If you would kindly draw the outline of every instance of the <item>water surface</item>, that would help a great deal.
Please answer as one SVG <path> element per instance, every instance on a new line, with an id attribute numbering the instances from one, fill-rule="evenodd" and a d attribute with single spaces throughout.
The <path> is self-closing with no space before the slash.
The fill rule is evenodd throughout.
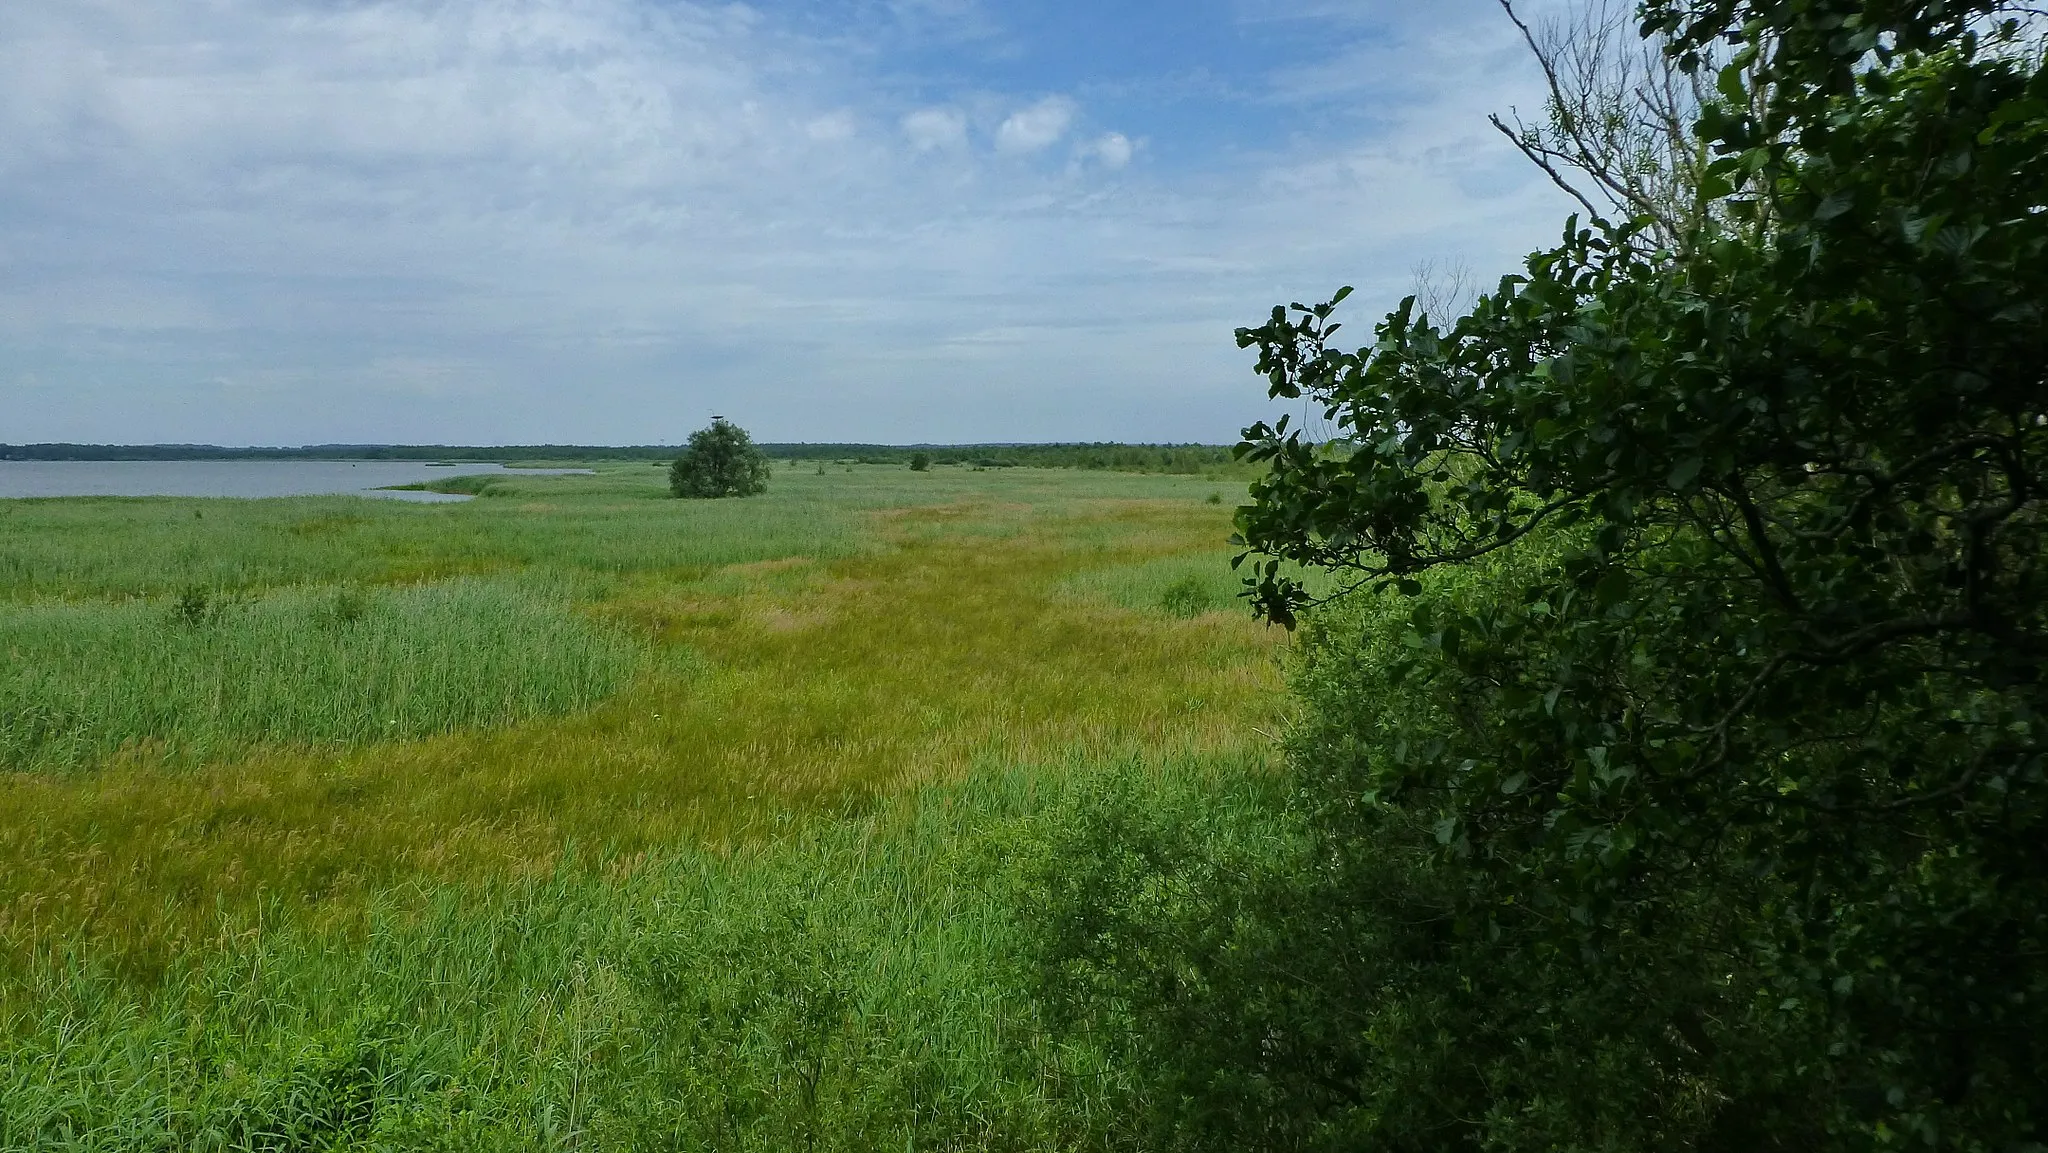
<path id="1" fill-rule="evenodd" d="M 513 472 L 524 475 L 590 472 L 585 469 L 508 469 L 492 462 L 443 465 L 402 461 L 256 461 L 0 461 L 0 498 L 92 496 L 164 496 L 252 498 L 309 495 L 347 494 L 426 502 L 466 501 L 469 496 L 421 491 L 379 491 L 393 485 L 416 484 L 454 476 Z"/>

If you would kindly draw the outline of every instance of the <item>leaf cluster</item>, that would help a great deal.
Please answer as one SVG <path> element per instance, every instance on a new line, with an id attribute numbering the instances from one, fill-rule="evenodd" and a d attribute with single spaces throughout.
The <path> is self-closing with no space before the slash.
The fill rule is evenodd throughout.
<path id="1" fill-rule="evenodd" d="M 1333 856 L 1392 827 L 1427 826 L 1460 974 L 1479 997 L 1481 972 L 1521 974 L 1525 993 L 1491 993 L 1488 1039 L 1531 1055 L 1624 1040 L 1658 1089 L 1647 1098 L 1612 1093 L 1604 1115 L 1694 1113 L 1680 1144 L 1720 1145 L 1738 1118 L 1785 1142 L 1857 1147 L 1910 1137 L 1944 1148 L 2018 1148 L 2048 1133 L 2048 775 L 2044 775 L 2044 502 L 2048 481 L 2048 87 L 2037 44 L 1999 5 L 1831 0 L 1668 0 L 1643 7 L 1644 29 L 1692 67 L 1716 44 L 1736 45 L 1693 129 L 1709 153 L 1701 192 L 1717 203 L 1677 245 L 1658 240 L 1653 220 L 1582 221 L 1445 328 L 1402 303 L 1361 349 L 1335 343 L 1337 304 L 1294 305 L 1239 333 L 1275 397 L 1311 399 L 1338 435 L 1316 442 L 1281 423 L 1248 428 L 1239 455 L 1268 469 L 1238 521 L 1256 611 L 1293 626 L 1316 604 L 1282 561 L 1347 573 L 1349 594 L 1401 634 L 1362 665 L 1322 631 L 1310 741 L 1296 752 L 1316 826 Z M 1450 573 L 1487 573 L 1486 596 L 1448 594 Z M 1486 1096 L 1451 1093 L 1443 1116 L 1477 1117 Z M 1605 1009 L 1559 992 L 1606 989 Z"/>
<path id="2" fill-rule="evenodd" d="M 714 418 L 712 425 L 692 433 L 687 446 L 670 469 L 670 487 L 674 496 L 690 498 L 716 498 L 756 495 L 766 491 L 769 469 L 767 458 L 744 430 L 722 418 Z"/>

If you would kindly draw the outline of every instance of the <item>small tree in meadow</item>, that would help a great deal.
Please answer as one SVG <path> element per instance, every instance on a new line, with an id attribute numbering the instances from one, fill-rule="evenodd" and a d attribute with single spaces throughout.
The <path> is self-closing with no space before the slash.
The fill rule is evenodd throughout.
<path id="1" fill-rule="evenodd" d="M 909 461 L 909 468 L 913 471 L 927 471 L 931 464 L 931 459 L 928 453 L 920 451 L 912 454 Z"/>
<path id="2" fill-rule="evenodd" d="M 715 498 L 754 495 L 766 491 L 769 468 L 765 455 L 755 446 L 747 432 L 721 417 L 714 417 L 712 424 L 691 434 L 688 445 L 670 468 L 670 487 L 676 498 Z"/>

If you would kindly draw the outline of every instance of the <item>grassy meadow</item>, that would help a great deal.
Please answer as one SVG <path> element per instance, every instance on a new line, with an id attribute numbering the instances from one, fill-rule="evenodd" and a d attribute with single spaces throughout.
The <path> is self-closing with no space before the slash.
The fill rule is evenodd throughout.
<path id="1" fill-rule="evenodd" d="M 1267 788 L 1281 706 L 1278 638 L 1233 605 L 1225 535 L 1243 480 L 1052 470 L 779 465 L 768 496 L 738 501 L 667 500 L 664 472 L 641 463 L 600 465 L 596 475 L 451 479 L 475 501 L 72 499 L 0 505 L 0 1149 L 569 1148 L 1083 1148 L 1116 1143 L 1115 1070 L 1038 1022 L 1016 935 L 1048 823 L 1093 790 L 1140 788 L 1155 807 L 1192 806 L 1223 822 Z"/>

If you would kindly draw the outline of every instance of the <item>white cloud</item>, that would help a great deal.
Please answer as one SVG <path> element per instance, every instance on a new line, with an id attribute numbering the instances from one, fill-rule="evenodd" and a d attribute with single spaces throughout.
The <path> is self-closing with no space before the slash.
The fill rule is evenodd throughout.
<path id="1" fill-rule="evenodd" d="M 1432 9 L 1407 33 L 1345 60 L 1386 75 L 1363 117 L 1333 120 L 1314 137 L 1190 153 L 1161 126 L 1097 107 L 1125 131 L 1077 133 L 1074 100 L 947 88 L 939 79 L 905 116 L 901 80 L 858 52 L 780 29 L 777 17 L 684 0 L 79 0 L 0 3 L 0 401 L 9 439 L 298 443 L 347 440 L 636 442 L 671 438 L 722 411 L 769 439 L 907 440 L 1229 436 L 1262 393 L 1228 333 L 1281 301 L 1357 281 L 1362 302 L 1392 302 L 1421 256 L 1462 256 L 1488 279 L 1562 223 L 1563 209 L 1484 124 L 1483 112 L 1533 100 L 1516 49 Z M 1267 74 L 1262 90 L 1284 103 L 1322 78 Z M 1073 139 L 1072 165 L 1014 162 Z M 989 126 L 1001 157 L 968 147 L 970 124 Z M 936 0 L 921 7 L 964 19 L 982 6 Z M 1497 20 L 1487 0 L 1455 0 L 1470 19 Z M 903 137 L 885 143 L 870 126 L 894 124 Z"/>
<path id="2" fill-rule="evenodd" d="M 1050 96 L 1015 112 L 1002 122 L 996 133 L 997 150 L 1010 153 L 1026 153 L 1039 151 L 1059 141 L 1066 134 L 1077 109 L 1072 99 L 1061 96 Z"/>
<path id="3" fill-rule="evenodd" d="M 843 141 L 853 138 L 858 133 L 858 120 L 852 111 L 842 109 L 810 121 L 805 127 L 806 134 L 813 141 L 824 143 Z"/>
<path id="4" fill-rule="evenodd" d="M 1093 159 L 1109 170 L 1123 169 L 1131 160 L 1134 148 L 1129 138 L 1120 133 L 1110 132 L 1090 141 L 1079 150 L 1079 159 Z"/>
<path id="5" fill-rule="evenodd" d="M 922 152 L 958 149 L 966 144 L 966 116 L 958 110 L 946 108 L 928 108 L 915 111 L 905 116 L 902 121 L 903 132 L 917 152 Z"/>

